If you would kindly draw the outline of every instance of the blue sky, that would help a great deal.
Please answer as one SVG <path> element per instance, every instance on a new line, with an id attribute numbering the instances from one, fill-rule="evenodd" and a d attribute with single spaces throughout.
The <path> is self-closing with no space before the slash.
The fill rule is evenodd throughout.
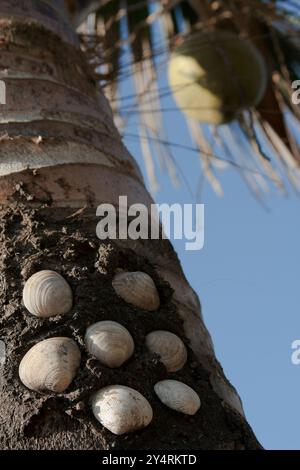
<path id="1" fill-rule="evenodd" d="M 227 376 L 237 388 L 243 401 L 247 418 L 263 446 L 269 449 L 300 449 L 299 423 L 300 419 L 300 367 L 291 363 L 291 343 L 296 339 L 300 339 L 300 293 L 299 280 L 300 263 L 299 244 L 300 222 L 299 214 L 300 199 L 291 194 L 287 199 L 272 193 L 268 198 L 268 213 L 256 203 L 234 170 L 228 170 L 222 178 L 225 198 L 218 198 L 206 183 L 201 201 L 205 204 L 205 244 L 203 250 L 197 252 L 185 251 L 184 241 L 172 241 L 183 265 L 186 276 L 201 300 L 205 322 L 213 338 L 216 352 Z M 183 203 L 194 202 L 184 186 L 174 190 L 167 175 L 159 174 L 161 189 L 154 197 L 156 202 Z M 196 156 L 177 150 L 173 154 L 194 188 L 200 172 L 199 162 Z M 128 146 L 144 169 L 139 146 L 129 141 Z M 180 134 L 180 123 L 174 130 L 176 135 Z"/>
<path id="2" fill-rule="evenodd" d="M 263 209 L 253 198 L 235 170 L 231 168 L 221 174 L 221 181 L 225 194 L 223 198 L 217 197 L 206 182 L 203 188 L 201 202 L 205 204 L 205 244 L 203 250 L 197 252 L 186 251 L 184 242 L 176 239 L 173 243 L 183 266 L 187 278 L 199 296 L 202 306 L 205 321 L 213 337 L 216 353 L 228 377 L 240 393 L 248 420 L 263 446 L 268 449 L 300 449 L 299 423 L 300 419 L 300 367 L 291 363 L 291 343 L 296 339 L 300 339 L 300 289 L 299 285 L 300 257 L 299 243 L 300 223 L 300 198 L 291 191 L 288 197 L 282 197 L 273 190 L 266 196 L 268 210 Z M 195 201 L 184 183 L 177 190 L 173 186 L 167 173 L 157 173 L 161 190 L 154 195 L 156 203 L 190 203 Z M 183 172 L 190 187 L 195 191 L 201 174 L 198 154 L 175 148 L 173 154 L 177 166 Z M 182 117 L 178 111 L 165 115 L 165 122 L 170 140 L 191 145 Z M 139 163 L 147 180 L 141 149 L 138 142 L 126 137 L 125 142 Z M 135 119 L 127 131 L 137 133 Z M 162 82 L 165 87 L 165 76 Z"/>

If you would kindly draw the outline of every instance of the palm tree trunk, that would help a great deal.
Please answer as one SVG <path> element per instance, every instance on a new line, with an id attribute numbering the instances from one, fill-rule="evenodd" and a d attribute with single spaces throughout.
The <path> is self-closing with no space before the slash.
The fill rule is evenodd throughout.
<path id="1" fill-rule="evenodd" d="M 121 240 L 99 242 L 96 235 L 95 207 L 102 202 L 118 205 L 118 195 L 127 195 L 129 204 L 140 202 L 149 206 L 152 202 L 135 162 L 124 146 L 114 125 L 109 105 L 96 84 L 94 77 L 78 47 L 77 39 L 67 21 L 62 1 L 0 0 L 0 78 L 6 82 L 6 104 L 0 108 L 0 198 L 1 202 L 0 305 L 0 338 L 5 345 L 6 358 L 0 361 L 0 402 L 1 410 L 0 449 L 93 449 L 130 448 L 151 449 L 260 448 L 244 417 L 241 401 L 216 360 L 211 339 L 202 320 L 199 301 L 185 278 L 175 253 L 168 240 Z M 21 359 L 32 344 L 52 336 L 69 336 L 75 339 L 82 352 L 81 366 L 76 378 L 67 391 L 61 395 L 39 394 L 26 389 L 19 379 L 18 368 Z M 177 414 L 159 403 L 153 391 L 153 386 L 157 381 L 170 376 L 160 362 L 145 351 L 144 336 L 155 328 L 172 331 L 182 337 L 188 346 L 189 354 L 187 365 L 180 371 L 170 375 L 190 385 L 199 393 L 202 403 L 200 411 L 192 417 Z M 108 384 L 124 384 L 139 390 L 152 403 L 154 418 L 150 426 L 141 432 L 118 438 L 103 428 L 93 417 L 90 407 L 90 395 L 96 390 Z M 40 269 L 52 269 L 61 273 L 73 288 L 74 306 L 69 315 L 41 320 L 29 314 L 22 303 L 22 288 L 28 277 Z M 133 334 L 136 348 L 134 358 L 119 369 L 109 369 L 101 366 L 85 351 L 83 338 L 87 326 L 102 319 L 116 320 L 125 325 Z M 132 307 L 117 297 L 110 283 L 117 268 L 144 271 L 151 275 L 159 290 L 161 306 L 158 312 L 150 313 Z"/>

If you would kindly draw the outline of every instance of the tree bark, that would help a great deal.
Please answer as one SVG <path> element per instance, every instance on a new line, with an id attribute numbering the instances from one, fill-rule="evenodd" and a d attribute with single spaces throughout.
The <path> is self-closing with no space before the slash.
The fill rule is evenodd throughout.
<path id="1" fill-rule="evenodd" d="M 148 206 L 153 202 L 146 190 L 138 167 L 124 146 L 114 125 L 111 110 L 79 48 L 76 37 L 68 23 L 62 1 L 0 0 L 0 78 L 6 82 L 7 103 L 0 108 L 0 198 L 1 202 L 0 307 L 0 338 L 5 344 L 6 358 L 0 362 L 1 449 L 110 449 L 114 448 L 167 449 L 254 449 L 261 448 L 245 419 L 240 398 L 225 376 L 215 356 L 211 339 L 202 319 L 199 301 L 185 278 L 175 253 L 168 240 L 121 240 L 101 242 L 97 239 L 95 209 L 102 202 L 117 205 L 119 195 L 127 195 L 129 204 L 142 203 Z M 77 376 L 65 393 L 57 395 L 32 392 L 21 383 L 18 374 L 19 361 L 33 344 L 52 336 L 72 336 L 81 349 L 82 359 Z M 101 426 L 92 415 L 90 401 L 93 392 L 108 384 L 121 384 L 130 386 L 141 392 L 150 402 L 154 412 L 153 422 L 145 430 L 125 436 L 115 436 Z M 72 311 L 65 316 L 41 320 L 29 314 L 22 303 L 22 289 L 28 277 L 40 269 L 52 269 L 61 273 L 68 281 L 73 291 L 74 303 Z M 90 324 L 103 319 L 115 320 L 126 326 L 133 335 L 135 343 L 135 356 L 121 369 L 109 370 L 87 355 L 84 345 L 84 333 Z M 149 273 L 159 289 L 161 305 L 157 312 L 145 312 L 127 304 L 117 296 L 111 285 L 112 276 L 119 268 L 131 271 L 137 270 Z M 181 371 L 170 374 L 158 360 L 146 351 L 144 343 L 145 334 L 157 329 L 173 331 L 185 341 L 189 351 L 187 364 Z M 203 404 L 195 416 L 185 416 L 170 410 L 159 402 L 153 391 L 154 383 L 164 378 L 182 380 L 196 390 Z"/>

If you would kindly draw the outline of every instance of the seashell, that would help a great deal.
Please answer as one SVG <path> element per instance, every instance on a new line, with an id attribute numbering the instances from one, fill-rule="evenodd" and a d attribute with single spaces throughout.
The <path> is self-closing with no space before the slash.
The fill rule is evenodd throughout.
<path id="1" fill-rule="evenodd" d="M 129 387 L 121 385 L 112 385 L 101 389 L 92 397 L 92 409 L 95 417 L 102 425 L 116 435 L 120 435 L 136 431 L 149 425 L 153 417 L 153 412 L 151 406 L 145 397 L 135 390 Z"/>
<path id="2" fill-rule="evenodd" d="M 179 381 L 173 380 L 164 380 L 155 384 L 154 389 L 156 394 L 163 404 L 176 411 L 182 413 L 190 415 L 194 415 L 199 409 L 201 404 L 200 399 L 198 395 L 192 388 L 185 384 Z"/>
<path id="3" fill-rule="evenodd" d="M 134 305 L 139 308 L 150 311 L 158 309 L 160 304 L 159 296 L 155 285 L 151 277 L 147 273 L 136 271 L 138 272 L 120 272 L 115 275 L 112 281 L 113 288 L 120 297 L 127 302 Z"/>
<path id="4" fill-rule="evenodd" d="M 23 384 L 28 388 L 32 390 L 41 392 L 46 391 L 61 393 L 66 390 L 74 378 L 77 370 L 80 364 L 81 356 L 79 349 L 75 341 L 67 337 L 55 337 L 41 341 L 33 346 L 25 355 L 22 360 L 19 367 L 19 376 Z"/>
<path id="5" fill-rule="evenodd" d="M 146 336 L 146 345 L 150 351 L 159 355 L 161 361 L 169 372 L 174 372 L 180 370 L 185 364 L 187 360 L 187 351 L 185 346 L 181 339 L 176 335 L 168 331 L 161 330 L 157 330 L 152 332 Z"/>
<path id="6" fill-rule="evenodd" d="M 61 275 L 54 271 L 48 270 L 42 270 L 32 275 L 25 284 L 23 292 L 23 297 L 24 305 L 30 313 L 41 318 L 45 318 L 66 313 L 72 309 L 72 292 L 70 287 L 66 281 Z"/>
<path id="7" fill-rule="evenodd" d="M 134 341 L 127 329 L 117 322 L 111 321 L 101 321 L 92 325 L 87 329 L 85 337 L 85 343 L 88 351 L 92 354 L 103 364 L 111 368 L 115 368 L 119 367 L 132 356 L 134 349 Z"/>

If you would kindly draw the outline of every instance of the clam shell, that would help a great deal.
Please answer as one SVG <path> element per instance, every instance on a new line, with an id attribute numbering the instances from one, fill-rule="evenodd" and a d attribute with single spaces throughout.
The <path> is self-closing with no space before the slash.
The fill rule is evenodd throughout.
<path id="1" fill-rule="evenodd" d="M 66 390 L 74 378 L 77 370 L 80 364 L 81 356 L 78 346 L 71 338 L 65 337 L 54 337 L 40 342 L 33 346 L 24 356 L 19 366 L 19 376 L 23 384 L 29 389 L 40 392 L 52 392 L 61 393 Z"/>
<path id="2" fill-rule="evenodd" d="M 159 296 L 155 285 L 151 277 L 147 273 L 136 271 L 138 272 L 120 272 L 115 275 L 112 281 L 113 288 L 120 297 L 127 302 L 134 305 L 139 308 L 150 311 L 158 309 L 160 304 Z"/>
<path id="3" fill-rule="evenodd" d="M 174 372 L 180 370 L 185 364 L 187 360 L 187 351 L 185 346 L 181 339 L 176 335 L 170 332 L 162 330 L 158 330 L 152 332 L 146 336 L 146 345 L 150 351 L 159 355 L 161 361 L 169 372 Z"/>
<path id="4" fill-rule="evenodd" d="M 32 275 L 26 282 L 23 291 L 23 297 L 24 305 L 30 313 L 38 317 L 45 318 L 66 313 L 72 309 L 72 292 L 70 287 L 66 281 L 61 275 L 54 271 L 48 270 L 42 270 Z"/>
<path id="5" fill-rule="evenodd" d="M 85 337 L 85 343 L 88 351 L 92 354 L 103 364 L 111 368 L 115 368 L 119 367 L 132 356 L 134 349 L 134 341 L 127 329 L 117 322 L 111 321 L 101 321 L 92 325 L 87 329 Z"/>
<path id="6" fill-rule="evenodd" d="M 145 397 L 135 390 L 129 387 L 121 385 L 111 385 L 99 390 L 92 398 L 92 409 L 95 417 L 102 425 L 116 435 L 120 435 L 130 433 L 136 431 L 149 425 L 153 417 L 153 412 L 151 406 Z"/>
<path id="7" fill-rule="evenodd" d="M 194 415 L 199 409 L 201 405 L 200 399 L 198 395 L 192 388 L 185 384 L 179 381 L 173 380 L 164 380 L 157 383 L 154 387 L 155 393 L 164 404 L 175 411 L 189 415 Z"/>

